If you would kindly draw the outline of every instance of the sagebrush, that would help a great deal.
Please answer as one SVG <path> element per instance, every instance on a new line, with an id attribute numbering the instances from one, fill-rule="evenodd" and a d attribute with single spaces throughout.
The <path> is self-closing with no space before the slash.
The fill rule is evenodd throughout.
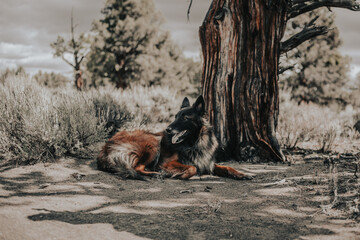
<path id="1" fill-rule="evenodd" d="M 120 128 L 150 128 L 152 130 L 163 127 L 158 124 L 167 124 L 176 111 L 173 106 L 179 105 L 175 92 L 167 88 L 153 87 L 155 88 L 133 87 L 123 91 L 115 90 L 110 88 L 106 89 L 93 90 L 88 92 L 78 92 L 73 89 L 55 90 L 39 86 L 36 81 L 24 76 L 9 76 L 4 80 L 0 89 L 0 147 L 0 159 L 2 163 L 8 162 L 23 163 L 33 163 L 41 161 L 46 161 L 67 155 L 71 155 L 87 157 L 91 155 L 89 146 L 102 141 L 114 133 Z"/>
<path id="2" fill-rule="evenodd" d="M 281 91 L 281 98 L 279 120 L 277 131 L 277 137 L 284 148 L 291 149 L 297 147 L 307 149 L 318 150 L 324 152 L 355 153 L 360 151 L 360 134 L 353 128 L 358 118 L 358 111 L 352 105 L 348 105 L 345 109 L 335 106 L 323 106 L 315 104 L 299 104 L 294 100 L 291 99 L 291 93 L 288 91 Z"/>

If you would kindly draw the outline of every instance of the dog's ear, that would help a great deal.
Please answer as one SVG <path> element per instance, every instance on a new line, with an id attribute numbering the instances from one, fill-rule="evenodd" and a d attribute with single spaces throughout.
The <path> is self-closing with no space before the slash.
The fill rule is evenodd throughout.
<path id="1" fill-rule="evenodd" d="M 205 104 L 204 99 L 202 95 L 200 95 L 197 99 L 193 105 L 193 106 L 198 113 L 202 116 L 205 114 Z"/>
<path id="2" fill-rule="evenodd" d="M 186 96 L 183 101 L 180 109 L 182 109 L 186 107 L 189 107 L 190 105 L 190 104 L 189 100 Z"/>

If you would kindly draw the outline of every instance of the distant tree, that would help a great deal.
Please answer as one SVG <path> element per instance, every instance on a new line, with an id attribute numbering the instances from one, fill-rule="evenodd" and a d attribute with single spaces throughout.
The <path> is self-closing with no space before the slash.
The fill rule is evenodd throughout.
<path id="1" fill-rule="evenodd" d="M 36 81 L 38 83 L 43 86 L 51 88 L 64 88 L 69 83 L 69 79 L 63 75 L 59 73 L 55 73 L 53 72 L 49 73 L 40 71 L 38 73 L 33 76 L 33 77 Z"/>
<path id="2" fill-rule="evenodd" d="M 125 88 L 131 83 L 139 83 L 143 85 L 157 85 L 164 82 L 184 88 L 196 74 L 189 76 L 189 73 L 194 72 L 188 70 L 194 68 L 194 63 L 184 57 L 179 49 L 172 41 L 169 36 L 169 33 L 160 29 L 163 19 L 161 13 L 155 10 L 154 5 L 152 0 L 107 0 L 102 11 L 103 18 L 93 23 L 93 39 L 88 61 L 87 66 L 92 75 L 92 85 L 96 86 L 100 84 L 104 84 L 107 80 L 115 84 L 116 88 Z"/>
<path id="3" fill-rule="evenodd" d="M 349 80 L 348 74 L 349 70 L 349 58 L 342 56 L 338 49 L 342 43 L 339 36 L 339 32 L 334 23 L 335 15 L 327 9 L 320 9 L 306 13 L 288 21 L 287 25 L 285 38 L 301 31 L 306 26 L 315 22 L 320 25 L 325 26 L 330 30 L 327 34 L 310 40 L 300 45 L 296 48 L 290 51 L 280 60 L 285 67 L 291 67 L 291 71 L 287 71 L 280 76 L 280 80 L 285 86 L 290 88 L 292 92 L 292 97 L 299 102 L 311 102 L 321 104 L 327 104 L 334 102 L 345 104 L 347 91 L 344 87 Z"/>
<path id="4" fill-rule="evenodd" d="M 75 30 L 76 26 L 74 25 L 73 18 L 73 11 L 71 11 L 71 39 L 65 42 L 65 40 L 62 36 L 58 36 L 56 42 L 51 43 L 50 46 L 55 50 L 54 55 L 56 57 L 60 57 L 68 64 L 74 69 L 75 75 L 75 86 L 80 92 L 84 86 L 84 82 L 82 77 L 81 64 L 84 59 L 89 48 L 89 41 L 85 34 L 81 33 L 77 39 L 75 36 Z M 68 60 L 66 57 L 68 54 L 73 56 L 73 61 Z"/>

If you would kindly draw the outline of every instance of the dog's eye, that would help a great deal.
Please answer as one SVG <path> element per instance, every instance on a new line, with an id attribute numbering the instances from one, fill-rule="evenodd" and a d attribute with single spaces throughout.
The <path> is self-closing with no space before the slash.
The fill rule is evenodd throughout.
<path id="1" fill-rule="evenodd" d="M 182 118 L 184 120 L 188 120 L 189 118 L 189 116 L 183 115 Z"/>

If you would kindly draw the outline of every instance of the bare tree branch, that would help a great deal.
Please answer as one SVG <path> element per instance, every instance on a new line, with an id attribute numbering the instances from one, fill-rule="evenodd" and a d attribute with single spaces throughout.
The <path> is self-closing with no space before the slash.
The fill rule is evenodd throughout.
<path id="1" fill-rule="evenodd" d="M 190 0 L 187 13 L 187 21 L 189 21 L 189 17 L 192 4 L 193 0 Z"/>
<path id="2" fill-rule="evenodd" d="M 76 67 L 70 62 L 62 55 L 61 57 L 63 60 L 74 68 Z"/>
<path id="3" fill-rule="evenodd" d="M 289 65 L 291 66 L 281 67 L 279 69 L 278 75 L 279 73 L 279 75 L 283 73 L 288 70 L 290 70 L 294 68 L 294 65 Z"/>
<path id="4" fill-rule="evenodd" d="M 291 2 L 291 6 L 288 15 L 288 19 L 293 18 L 304 13 L 314 10 L 321 7 L 332 7 L 345 8 L 354 11 L 360 11 L 360 4 L 355 1 L 357 0 L 316 0 L 318 1 L 312 0 L 292 0 Z"/>
<path id="5" fill-rule="evenodd" d="M 318 18 L 318 16 L 313 19 L 307 24 L 305 25 L 304 29 L 300 32 L 291 37 L 287 40 L 283 42 L 280 43 L 280 50 L 281 54 L 285 53 L 295 48 L 301 44 L 302 43 L 308 40 L 317 36 L 326 34 L 329 30 L 327 27 L 323 26 L 315 26 L 314 23 Z"/>
<path id="6" fill-rule="evenodd" d="M 81 57 L 79 61 L 79 66 L 83 60 L 85 56 L 85 55 Z"/>

